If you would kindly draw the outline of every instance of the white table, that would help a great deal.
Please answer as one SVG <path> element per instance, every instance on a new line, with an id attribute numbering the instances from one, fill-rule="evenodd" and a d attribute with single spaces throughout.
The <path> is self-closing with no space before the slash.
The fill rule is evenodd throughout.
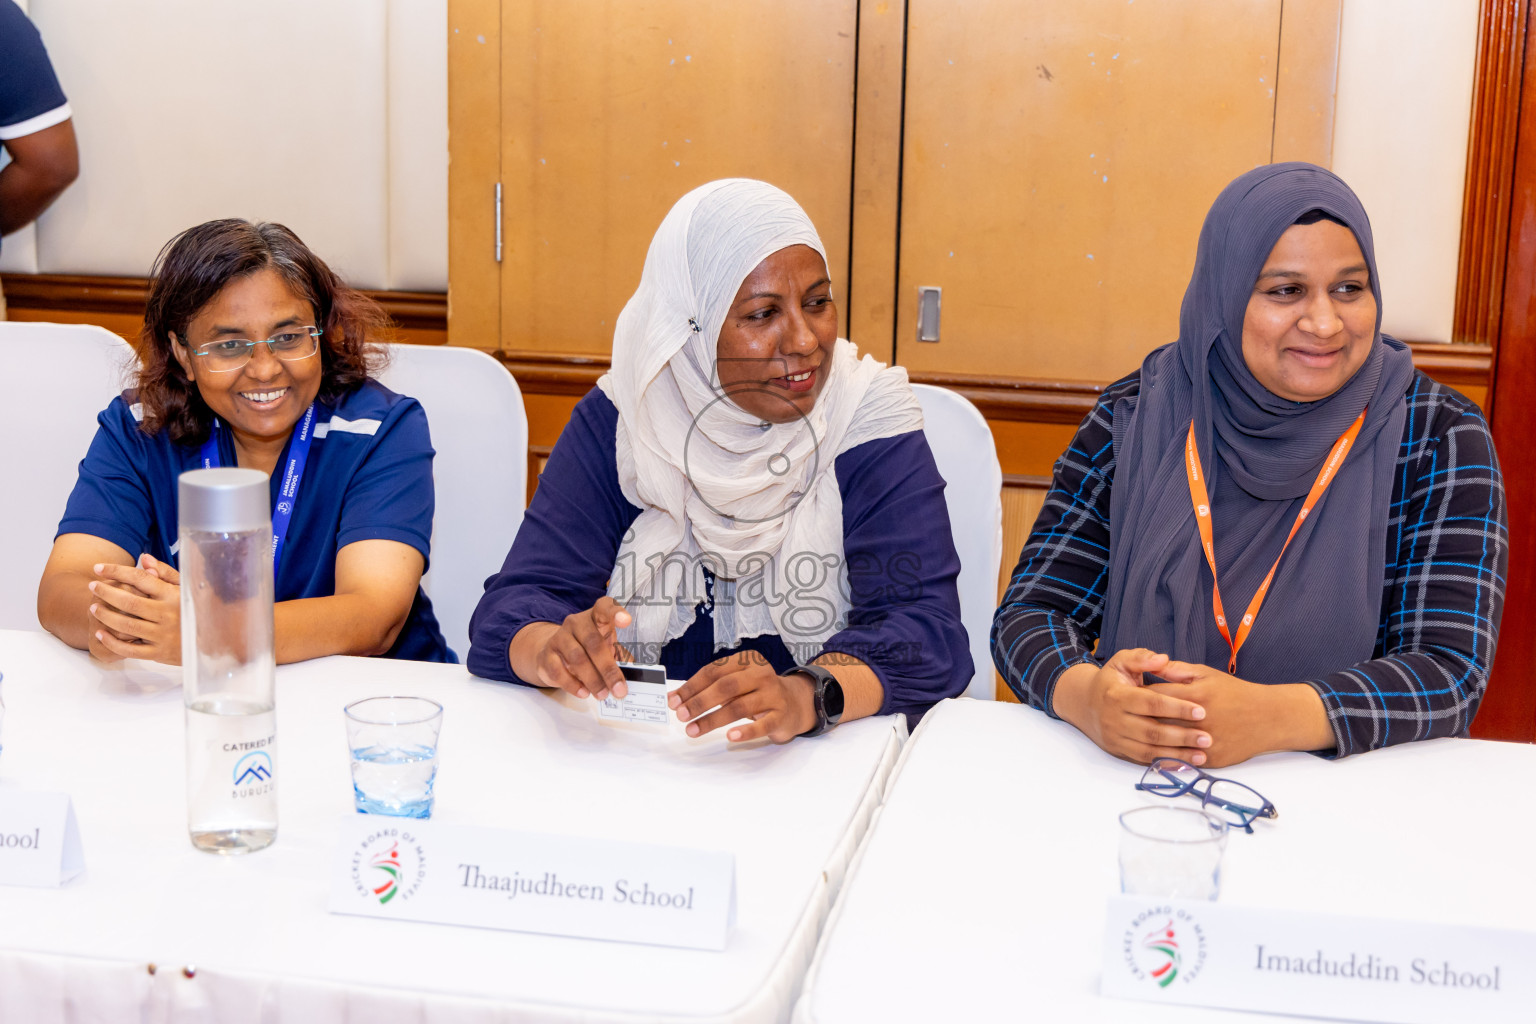
<path id="1" fill-rule="evenodd" d="M 7 707 L 0 785 L 67 791 L 75 799 L 87 873 L 59 890 L 0 887 L 0 1021 L 355 1021 L 468 1022 L 689 1020 L 786 1020 L 821 925 L 905 737 L 900 718 L 861 720 L 813 741 L 732 750 L 720 737 L 659 736 L 601 725 L 573 699 L 470 677 L 461 667 L 335 657 L 277 670 L 279 836 L 268 850 L 230 859 L 195 851 L 186 833 L 182 700 L 179 670 L 139 663 L 110 669 L 40 633 L 0 631 L 0 664 Z M 339 823 L 353 812 L 342 708 L 350 700 L 389 692 L 430 696 L 446 706 L 434 820 L 729 851 L 737 857 L 738 923 L 724 952 L 703 952 L 328 914 L 328 885 Z"/>
<path id="2" fill-rule="evenodd" d="M 1142 770 L 1106 755 L 1070 726 L 1018 705 L 953 700 L 936 706 L 910 738 L 824 933 L 793 1016 L 797 1024 L 878 1021 L 1206 1021 L 1263 1019 L 1260 1015 L 1105 999 L 1098 994 L 1106 898 L 1118 890 L 1118 812 L 1162 800 L 1133 790 Z M 1280 818 L 1230 835 L 1223 863 L 1221 901 L 1230 904 L 1528 930 L 1536 928 L 1536 746 L 1443 738 L 1330 762 L 1305 754 L 1268 755 L 1216 773 L 1250 784 L 1276 804 Z"/>

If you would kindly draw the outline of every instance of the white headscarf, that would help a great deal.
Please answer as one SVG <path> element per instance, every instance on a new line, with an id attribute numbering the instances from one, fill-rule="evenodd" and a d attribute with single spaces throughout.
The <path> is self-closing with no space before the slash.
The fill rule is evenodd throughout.
<path id="1" fill-rule="evenodd" d="M 846 626 L 849 608 L 841 496 L 833 464 L 840 453 L 865 442 L 922 428 L 921 410 L 903 369 L 887 367 L 837 339 L 822 390 L 808 416 L 770 425 L 737 406 L 718 388 L 717 337 L 742 282 L 767 256 L 793 245 L 807 245 L 826 258 L 822 243 L 805 213 L 786 193 L 764 182 L 725 178 L 686 194 L 668 213 L 650 245 L 639 287 L 617 320 L 610 372 L 597 383 L 618 409 L 616 448 L 619 479 L 625 499 L 642 510 L 622 543 L 607 592 L 634 616 L 619 642 L 660 647 L 693 624 L 696 604 L 705 597 L 704 566 L 715 574 L 713 616 L 715 650 L 735 647 L 743 638 L 777 633 L 802 662 L 816 656 L 825 640 Z"/>

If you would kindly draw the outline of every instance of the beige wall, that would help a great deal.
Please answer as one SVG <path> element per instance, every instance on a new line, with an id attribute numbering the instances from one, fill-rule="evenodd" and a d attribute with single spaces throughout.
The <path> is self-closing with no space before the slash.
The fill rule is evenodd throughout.
<path id="1" fill-rule="evenodd" d="M 73 274 L 144 275 L 160 246 L 180 229 L 223 215 L 287 223 L 348 279 L 361 287 L 436 290 L 446 288 L 446 0 L 32 0 L 26 5 L 44 37 L 73 110 L 82 154 L 81 179 L 38 221 L 35 246 L 7 238 L 0 269 Z"/>
<path id="2" fill-rule="evenodd" d="M 0 248 L 0 271 L 30 271 L 36 268 L 36 227 L 30 225 L 20 231 L 4 237 L 3 244 Z M 29 11 L 29 0 L 14 0 L 24 12 Z M 8 161 L 6 155 L 0 151 L 0 168 Z"/>
<path id="3" fill-rule="evenodd" d="M 1342 19 L 1333 167 L 1359 194 L 1372 220 L 1383 292 L 1384 330 L 1408 340 L 1450 341 L 1478 25 L 1478 0 L 1345 0 Z"/>

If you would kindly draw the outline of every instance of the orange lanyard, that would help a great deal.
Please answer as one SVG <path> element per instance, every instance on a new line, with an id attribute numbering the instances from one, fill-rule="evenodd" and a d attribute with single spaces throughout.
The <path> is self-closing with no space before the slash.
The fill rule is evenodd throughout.
<path id="1" fill-rule="evenodd" d="M 1213 602 L 1216 624 L 1232 651 L 1227 670 L 1229 674 L 1236 674 L 1237 652 L 1243 645 L 1268 591 L 1285 550 L 1332 481 L 1362 427 L 1366 414 L 1363 409 L 1356 420 L 1337 440 L 1319 473 L 1273 565 L 1255 594 L 1241 622 L 1235 640 L 1229 632 L 1218 583 L 1213 587 Z M 1186 469 L 1198 527 L 1205 555 L 1215 581 L 1218 577 L 1214 554 L 1213 529 L 1209 497 L 1201 472 L 1194 425 L 1191 420 L 1186 443 Z"/>

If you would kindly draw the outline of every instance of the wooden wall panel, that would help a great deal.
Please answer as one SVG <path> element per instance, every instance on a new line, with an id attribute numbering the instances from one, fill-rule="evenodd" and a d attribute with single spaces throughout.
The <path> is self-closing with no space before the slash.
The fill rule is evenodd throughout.
<path id="1" fill-rule="evenodd" d="M 2 277 L 9 305 L 8 318 L 14 321 L 91 324 L 103 327 L 135 344 L 141 332 L 150 282 L 143 278 L 60 275 L 7 274 Z M 364 291 L 383 306 L 394 322 L 388 335 L 378 340 L 417 344 L 446 344 L 448 335 L 445 300 L 441 293 L 390 291 Z"/>
<path id="2" fill-rule="evenodd" d="M 1509 232 L 1497 278 L 1500 297 L 1490 422 L 1503 469 L 1510 530 L 1510 558 L 1503 620 L 1492 679 L 1473 726 L 1473 736 L 1530 741 L 1536 737 L 1536 687 L 1530 666 L 1536 657 L 1536 634 L 1528 627 L 1536 610 L 1536 459 L 1531 440 L 1536 434 L 1536 405 L 1530 398 L 1536 391 L 1536 47 L 1529 46 L 1530 8 L 1519 3 L 1520 21 L 1512 28 L 1518 35 L 1522 74 L 1506 69 L 1506 81 L 1517 89 L 1520 107 L 1517 138 L 1509 176 L 1490 183 L 1504 198 Z"/>
<path id="3" fill-rule="evenodd" d="M 901 0 L 859 0 L 857 87 L 855 112 L 850 275 L 847 315 L 848 336 L 865 352 L 892 363 L 897 294 L 897 247 L 900 217 L 901 153 L 905 51 L 906 3 Z"/>
<path id="4" fill-rule="evenodd" d="M 1521 110 L 1520 85 L 1526 47 L 1527 0 L 1486 0 L 1482 5 L 1464 202 L 1453 336 L 1456 342 L 1491 344 L 1497 339 L 1502 312 L 1506 249 L 1509 237 L 1510 196 Z"/>
<path id="5" fill-rule="evenodd" d="M 499 347 L 501 302 L 495 247 L 494 195 L 499 176 L 501 121 L 500 65 L 501 61 L 500 0 L 448 0 L 449 205 L 449 343 L 490 350 Z"/>
<path id="6" fill-rule="evenodd" d="M 1281 0 L 1161 0 L 1132 4 L 1114 0 L 910 0 L 896 358 L 914 370 L 1111 380 L 1133 368 L 1148 350 L 1175 337 L 1179 304 L 1193 261 L 1198 228 L 1214 196 L 1233 176 L 1271 158 Z M 936 344 L 916 342 L 916 288 L 943 286 L 942 340 Z"/>
<path id="7" fill-rule="evenodd" d="M 576 4 L 555 0 L 504 0 L 502 8 L 502 157 L 505 240 L 501 273 L 501 347 L 545 352 L 608 353 L 616 317 L 638 282 L 647 246 L 666 211 L 685 191 L 715 178 L 750 175 L 781 186 L 799 201 L 816 224 L 828 252 L 836 295 L 847 294 L 857 0 L 758 0 L 707 5 L 687 0 L 613 0 Z"/>
<path id="8" fill-rule="evenodd" d="M 988 418 L 1004 475 L 1023 475 L 1049 478 L 1055 461 L 1067 447 L 1076 431 L 1078 423 L 1046 423 L 1024 420 L 1006 420 Z"/>
<path id="9" fill-rule="evenodd" d="M 1331 167 L 1335 116 L 1335 102 L 1343 0 L 1285 0 L 1279 42 L 1279 72 L 1276 78 L 1272 162 L 1300 160 Z"/>

